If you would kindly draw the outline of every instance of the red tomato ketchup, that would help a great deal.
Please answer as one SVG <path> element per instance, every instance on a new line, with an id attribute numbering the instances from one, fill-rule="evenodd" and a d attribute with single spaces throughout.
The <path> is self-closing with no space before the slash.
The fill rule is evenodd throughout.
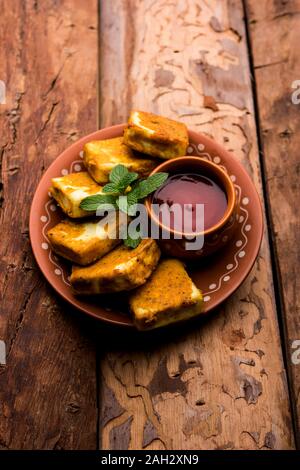
<path id="1" fill-rule="evenodd" d="M 183 225 L 186 232 L 195 232 L 197 226 L 196 221 L 196 204 L 204 204 L 204 230 L 211 228 L 219 222 L 225 213 L 227 206 L 227 201 L 226 192 L 219 183 L 208 175 L 204 175 L 195 173 L 182 173 L 170 176 L 162 187 L 155 192 L 152 199 L 152 203 L 160 205 L 167 204 L 171 210 L 172 204 L 178 204 L 187 211 L 191 212 L 190 217 L 184 216 L 181 220 L 177 219 L 170 210 L 170 224 L 169 228 L 173 230 L 183 231 Z M 188 214 L 188 212 L 183 212 L 183 214 Z"/>

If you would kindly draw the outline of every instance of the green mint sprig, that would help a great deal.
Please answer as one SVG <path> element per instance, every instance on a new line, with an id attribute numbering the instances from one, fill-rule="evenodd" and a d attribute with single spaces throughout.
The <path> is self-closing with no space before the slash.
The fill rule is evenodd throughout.
<path id="1" fill-rule="evenodd" d="M 100 205 L 102 207 L 101 208 L 105 210 L 106 208 L 110 209 L 112 204 L 116 209 L 117 207 L 116 200 L 114 196 L 115 195 L 111 195 L 98 194 L 90 196 L 89 196 L 85 198 L 81 201 L 80 206 L 83 209 L 87 211 L 95 211 L 97 210 Z M 105 205 L 105 209 L 104 208 Z"/>
<path id="2" fill-rule="evenodd" d="M 138 234 L 141 232 L 136 231 L 135 238 L 133 238 L 128 234 L 127 233 L 127 237 L 124 241 L 124 244 L 128 247 L 133 249 L 137 247 L 141 241 L 142 239 L 140 235 Z"/>
<path id="3" fill-rule="evenodd" d="M 98 194 L 86 197 L 80 202 L 80 207 L 87 211 L 95 211 L 98 209 L 108 210 L 112 208 L 117 209 L 131 216 L 135 215 L 136 211 L 135 207 L 137 203 L 145 198 L 160 187 L 164 183 L 168 177 L 168 173 L 157 173 L 143 180 L 138 180 L 138 174 L 134 172 L 129 172 L 125 165 L 119 164 L 113 168 L 109 175 L 109 182 L 102 189 L 102 194 Z M 124 242 L 125 245 L 132 248 L 136 248 L 141 241 L 140 237 L 133 239 L 128 235 Z"/>
<path id="4" fill-rule="evenodd" d="M 108 193 L 106 192 L 119 194 L 124 192 L 128 186 L 138 179 L 138 174 L 134 172 L 129 172 L 127 168 L 123 165 L 120 164 L 115 166 L 109 175 L 109 179 L 110 183 L 106 184 L 103 188 L 103 192 Z"/>

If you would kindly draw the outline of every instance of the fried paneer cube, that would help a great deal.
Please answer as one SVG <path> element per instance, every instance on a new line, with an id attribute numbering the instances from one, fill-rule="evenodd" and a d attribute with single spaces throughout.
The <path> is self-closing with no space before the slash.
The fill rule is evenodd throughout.
<path id="1" fill-rule="evenodd" d="M 52 185 L 49 190 L 50 193 L 57 202 L 65 214 L 72 218 L 78 218 L 92 215 L 91 213 L 80 208 L 80 204 L 83 199 L 88 196 L 102 193 L 102 187 L 95 182 L 87 172 L 79 172 L 77 173 L 72 173 L 65 176 L 53 178 L 52 181 Z"/>
<path id="2" fill-rule="evenodd" d="M 188 143 L 188 132 L 185 124 L 160 116 L 145 112 L 139 111 L 132 111 L 129 118 L 127 127 L 124 132 L 124 143 L 131 148 L 149 155 L 165 159 L 170 159 L 186 155 Z"/>
<path id="3" fill-rule="evenodd" d="M 80 294 L 97 294 L 131 290 L 145 283 L 158 263 L 160 256 L 160 250 L 155 240 L 149 239 L 143 239 L 136 249 L 127 248 L 124 244 L 116 248 L 98 261 L 90 266 L 84 267 L 73 266 L 72 272 L 70 280 L 74 291 Z"/>
<path id="4" fill-rule="evenodd" d="M 107 223 L 104 224 L 101 220 L 85 221 L 78 221 L 66 219 L 62 221 L 49 230 L 47 234 L 49 240 L 52 248 L 55 253 L 79 265 L 87 265 L 99 259 L 105 255 L 118 245 L 121 241 L 119 238 L 119 231 L 122 227 L 127 222 L 125 214 L 120 213 L 121 217 L 116 217 Z"/>
<path id="5" fill-rule="evenodd" d="M 130 296 L 129 302 L 131 311 L 133 315 L 134 322 L 138 329 L 143 330 L 152 329 L 192 317 L 199 314 L 202 310 L 203 302 L 201 291 L 195 285 L 187 273 L 182 262 L 175 259 L 166 259 L 161 261 L 156 269 L 146 283 L 134 291 Z"/>
<path id="6" fill-rule="evenodd" d="M 146 177 L 159 163 L 153 159 L 148 158 L 144 155 L 137 155 L 134 151 L 124 144 L 123 137 L 117 137 L 112 139 L 92 141 L 84 144 L 84 162 L 88 171 L 95 181 L 99 183 L 104 184 L 109 181 L 109 173 L 117 164 L 121 164 L 127 167 L 128 170 L 138 173 L 142 177 Z"/>

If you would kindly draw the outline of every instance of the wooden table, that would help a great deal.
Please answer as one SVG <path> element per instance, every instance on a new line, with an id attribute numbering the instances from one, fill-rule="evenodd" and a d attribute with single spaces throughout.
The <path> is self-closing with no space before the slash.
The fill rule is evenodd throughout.
<path id="1" fill-rule="evenodd" d="M 101 0 L 48 0 L 0 0 L 0 79 L 6 83 L 6 104 L 0 104 L 1 208 L 1 297 L 0 340 L 6 344 L 6 365 L 0 366 L 0 449 L 293 449 L 300 440 L 300 367 L 296 349 L 300 335 L 299 229 L 300 107 L 291 102 L 292 82 L 300 78 L 299 38 L 300 32 L 300 1 L 272 0 Z M 213 314 L 201 321 L 147 337 L 131 332 L 108 327 L 84 317 L 62 301 L 44 279 L 33 258 L 28 237 L 28 218 L 30 203 L 41 175 L 60 152 L 80 137 L 98 128 L 125 121 L 132 107 L 148 110 L 182 120 L 190 127 L 211 136 L 233 152 L 251 175 L 260 193 L 266 216 L 266 229 L 260 254 L 250 275 L 236 293 Z"/>

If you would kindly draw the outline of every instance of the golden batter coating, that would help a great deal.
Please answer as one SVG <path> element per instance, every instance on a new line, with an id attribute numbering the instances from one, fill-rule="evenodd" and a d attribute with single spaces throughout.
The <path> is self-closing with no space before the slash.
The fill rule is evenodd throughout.
<path id="1" fill-rule="evenodd" d="M 76 293 L 85 294 L 97 294 L 130 290 L 145 283 L 158 263 L 160 256 L 160 251 L 156 242 L 151 239 L 143 239 L 136 249 L 128 248 L 124 245 L 119 246 L 95 263 L 87 267 L 83 267 L 73 266 L 71 278 L 71 285 Z"/>
<path id="2" fill-rule="evenodd" d="M 117 137 L 112 139 L 92 141 L 85 144 L 84 149 L 84 162 L 88 171 L 95 181 L 99 183 L 104 184 L 109 181 L 109 173 L 117 164 L 121 164 L 127 167 L 128 170 L 138 173 L 142 177 L 146 177 L 159 163 L 153 159 L 148 158 L 144 155 L 138 154 L 124 144 L 123 137 Z"/>
<path id="3" fill-rule="evenodd" d="M 131 294 L 129 302 L 135 325 L 141 330 L 152 329 L 192 317 L 201 313 L 203 304 L 202 294 L 191 280 L 186 271 L 182 262 L 175 259 L 167 259 L 160 262 L 158 266 L 146 283 L 137 289 Z"/>
<path id="4" fill-rule="evenodd" d="M 132 111 L 129 118 L 127 127 L 124 132 L 124 143 L 131 148 L 144 153 L 164 159 L 171 159 L 177 157 L 186 155 L 188 143 L 188 133 L 186 125 L 168 118 L 140 111 Z"/>
<path id="5" fill-rule="evenodd" d="M 119 223 L 119 218 L 114 218 L 111 223 L 104 226 L 99 220 L 85 221 L 64 220 L 49 230 L 47 234 L 53 250 L 57 254 L 79 265 L 87 265 L 101 258 L 114 248 L 122 241 L 118 239 Z M 120 220 L 124 220 L 121 216 Z"/>
<path id="6" fill-rule="evenodd" d="M 80 208 L 80 204 L 83 199 L 88 196 L 102 193 L 102 187 L 97 184 L 90 176 L 87 172 L 79 172 L 77 173 L 72 173 L 65 176 L 53 178 L 52 181 L 52 185 L 49 190 L 51 195 L 55 199 L 66 215 L 72 218 L 77 218 L 90 216 L 91 212 L 86 211 Z"/>

